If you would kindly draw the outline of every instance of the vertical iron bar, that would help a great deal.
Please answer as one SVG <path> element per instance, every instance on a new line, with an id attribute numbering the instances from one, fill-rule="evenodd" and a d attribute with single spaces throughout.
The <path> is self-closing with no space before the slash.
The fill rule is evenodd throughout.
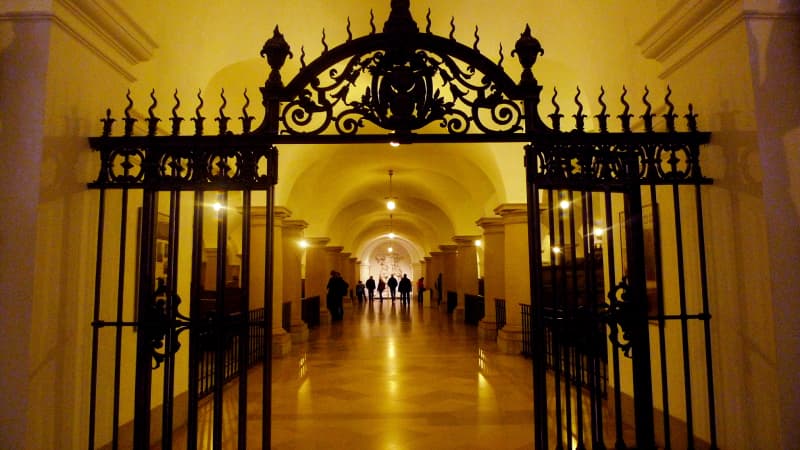
<path id="1" fill-rule="evenodd" d="M 119 260 L 116 311 L 115 343 L 114 390 L 113 411 L 112 450 L 117 450 L 119 447 L 119 431 L 120 403 L 121 367 L 122 337 L 122 329 L 120 324 L 123 318 L 125 270 L 127 230 L 128 200 L 128 189 L 122 189 L 122 195 L 120 233 Z"/>
<path id="2" fill-rule="evenodd" d="M 615 440 L 615 448 L 627 448 L 624 438 L 623 431 L 622 411 L 621 400 L 621 392 L 620 388 L 621 384 L 619 357 L 619 350 L 612 347 L 612 363 L 614 370 L 614 388 Z M 616 285 L 615 260 L 614 256 L 615 250 L 614 243 L 613 232 L 608 232 L 607 237 L 608 247 L 607 251 L 608 257 L 608 274 L 611 286 Z M 616 228 L 613 222 L 613 217 L 612 196 L 611 192 L 607 191 L 604 194 L 604 199 L 606 215 L 606 229 L 612 231 Z M 616 300 L 613 296 L 609 298 L 612 308 L 616 305 Z M 619 227 L 624 230 L 624 224 L 620 223 Z M 597 413 L 602 415 L 602 410 Z"/>
<path id="3" fill-rule="evenodd" d="M 192 231 L 192 266 L 190 304 L 190 316 L 192 323 L 190 330 L 189 345 L 188 415 L 187 426 L 187 450 L 196 450 L 198 446 L 198 409 L 201 377 L 205 378 L 205 373 L 200 374 L 200 366 L 203 355 L 201 351 L 200 321 L 205 321 L 206 317 L 201 317 L 200 310 L 200 297 L 202 289 L 200 281 L 202 277 L 203 229 L 204 195 L 203 191 L 194 191 L 194 207 Z M 205 383 L 202 383 L 202 391 L 206 392 Z"/>
<path id="4" fill-rule="evenodd" d="M 589 243 L 586 254 L 587 279 L 586 302 L 589 309 L 587 313 L 591 319 L 587 351 L 587 378 L 589 387 L 590 427 L 592 447 L 599 447 L 599 443 L 603 442 L 602 415 L 597 413 L 602 410 L 602 403 L 599 372 L 599 353 L 596 349 L 604 344 L 603 334 L 596 331 L 599 325 L 593 322 L 597 316 L 597 288 L 596 267 L 594 243 L 594 217 L 593 196 L 592 192 L 584 192 L 584 224 L 588 224 Z"/>
<path id="5" fill-rule="evenodd" d="M 582 305 L 587 308 L 591 305 L 591 293 L 593 289 L 594 281 L 593 274 L 590 270 L 593 245 L 593 231 L 590 225 L 591 217 L 588 213 L 587 197 L 591 196 L 585 191 L 581 191 L 581 241 L 583 245 L 584 297 L 586 305 Z M 577 439 L 577 449 L 585 449 L 584 438 L 583 395 L 584 387 L 590 385 L 588 377 L 584 373 L 583 359 L 589 357 L 589 352 L 583 341 L 577 340 L 576 345 L 576 372 L 578 376 L 576 395 Z M 578 316 L 579 324 L 584 325 L 583 319 L 586 317 L 578 309 Z M 576 291 L 576 302 L 581 301 L 580 293 Z M 588 330 L 581 326 L 578 329 L 585 334 Z"/>
<path id="6" fill-rule="evenodd" d="M 633 373 L 635 432 L 637 448 L 646 449 L 655 448 L 654 433 L 653 401 L 647 306 L 646 284 L 644 268 L 644 238 L 642 218 L 642 193 L 638 183 L 633 183 L 627 190 L 625 197 L 627 251 L 629 286 L 629 295 L 632 300 L 633 316 L 630 329 Z M 638 158 L 634 165 L 638 171 Z M 631 173 L 638 173 L 632 170 Z"/>
<path id="7" fill-rule="evenodd" d="M 99 197 L 97 238 L 94 291 L 93 310 L 92 344 L 90 382 L 90 390 L 88 446 L 88 450 L 94 450 L 95 427 L 96 421 L 97 387 L 98 370 L 99 336 L 100 303 L 102 280 L 102 265 L 103 255 L 104 233 L 105 195 L 105 189 L 100 189 Z"/>
<path id="8" fill-rule="evenodd" d="M 273 294 L 273 256 L 274 234 L 273 224 L 274 218 L 274 183 L 268 187 L 266 194 L 267 207 L 265 212 L 266 242 L 265 257 L 264 328 L 264 349 L 262 383 L 262 409 L 263 413 L 262 424 L 262 446 L 268 449 L 271 445 L 271 430 L 272 368 L 271 364 L 272 356 L 272 327 L 273 313 L 272 308 Z M 277 170 L 275 167 L 269 170 Z"/>
<path id="9" fill-rule="evenodd" d="M 698 233 L 698 245 L 701 283 L 702 307 L 702 312 L 704 324 L 705 345 L 707 380 L 707 391 L 709 406 L 710 448 L 714 450 L 718 448 L 717 440 L 715 399 L 714 390 L 711 338 L 709 301 L 704 228 L 702 201 L 700 189 L 700 185 L 695 185 L 695 197 L 697 221 Z"/>
<path id="10" fill-rule="evenodd" d="M 215 340 L 215 355 L 213 385 L 214 398 L 213 419 L 213 450 L 222 450 L 223 432 L 223 407 L 225 371 L 225 360 L 227 333 L 227 315 L 225 309 L 225 293 L 227 245 L 227 225 L 228 191 L 222 191 L 220 202 L 223 206 L 218 212 L 217 223 L 217 256 L 216 279 L 216 293 L 214 326 Z"/>
<path id="11" fill-rule="evenodd" d="M 173 305 L 173 301 L 177 299 L 178 273 L 177 267 L 178 259 L 178 244 L 180 225 L 180 197 L 179 191 L 170 191 L 170 198 L 168 242 L 167 253 L 167 274 L 166 287 L 167 291 L 166 306 L 167 317 L 170 324 L 165 337 L 165 353 L 163 383 L 162 434 L 162 450 L 172 450 L 172 444 L 174 403 L 175 365 L 174 354 L 176 350 L 172 340 L 177 339 L 179 330 L 175 327 L 176 314 L 178 305 Z"/>
<path id="12" fill-rule="evenodd" d="M 544 309 L 542 282 L 542 259 L 541 228 L 538 195 L 538 190 L 531 174 L 536 170 L 532 146 L 527 146 L 525 151 L 527 211 L 528 219 L 528 232 L 531 302 L 531 311 L 530 330 L 532 350 L 532 378 L 534 421 L 534 444 L 536 450 L 546 450 L 548 446 L 548 404 L 547 393 Z"/>
<path id="13" fill-rule="evenodd" d="M 652 211 L 652 215 L 654 238 L 654 242 L 656 281 L 656 296 L 658 320 L 659 339 L 660 367 L 663 411 L 664 443 L 664 449 L 669 450 L 671 447 L 671 435 L 670 416 L 668 370 L 667 369 L 666 322 L 664 317 L 665 313 L 663 286 L 663 272 L 662 263 L 661 240 L 660 218 L 657 200 L 657 192 L 655 184 L 650 184 L 650 200 Z M 653 300 L 648 298 L 648 302 Z"/>
<path id="14" fill-rule="evenodd" d="M 565 297 L 567 301 L 565 307 L 565 330 L 569 333 L 574 330 L 573 326 L 576 316 L 578 285 L 577 268 L 577 245 L 575 231 L 575 221 L 574 190 L 567 190 L 569 205 L 568 214 L 569 250 L 570 261 L 569 268 L 566 263 L 566 246 L 564 253 L 565 259 L 564 272 L 571 274 L 572 280 L 571 293 L 568 284 L 569 279 L 565 276 Z M 571 388 L 574 384 L 576 397 L 580 390 L 580 374 L 577 370 L 578 351 L 574 337 L 567 334 L 564 349 L 566 355 L 564 359 L 567 373 L 565 379 L 566 391 L 565 396 L 566 400 L 567 444 L 572 449 L 573 433 L 572 398 Z M 580 419 L 576 420 L 580 425 Z"/>
<path id="15" fill-rule="evenodd" d="M 676 265 L 678 274 L 680 311 L 681 317 L 681 330 L 684 384 L 685 392 L 687 436 L 687 449 L 694 449 L 694 434 L 692 397 L 690 360 L 689 355 L 689 344 L 687 311 L 686 296 L 686 285 L 684 269 L 684 252 L 683 247 L 679 185 L 673 185 L 673 202 L 675 214 L 675 233 L 677 258 Z"/>
<path id="16" fill-rule="evenodd" d="M 240 313 L 242 321 L 240 330 L 239 365 L 239 373 L 238 448 L 242 450 L 246 450 L 247 442 L 247 402 L 248 384 L 250 319 L 249 288 L 250 252 L 251 210 L 251 190 L 243 190 L 242 237 L 242 257 L 240 274 L 242 298 Z"/>
<path id="17" fill-rule="evenodd" d="M 563 221 L 559 211 L 558 230 L 556 229 L 555 216 L 558 206 L 554 205 L 552 188 L 548 192 L 548 203 L 550 234 L 551 285 L 551 291 L 552 315 L 551 319 L 552 329 L 552 348 L 554 365 L 556 440 L 555 449 L 561 449 L 564 443 L 563 434 L 562 390 L 561 381 L 562 355 L 561 350 L 562 342 L 561 338 L 562 316 L 560 299 L 561 289 L 561 280 L 559 276 L 563 270 L 557 259 L 559 254 L 554 250 L 557 246 L 563 249 L 564 239 Z M 556 240 L 556 230 L 558 232 L 558 243 Z"/>
<path id="18" fill-rule="evenodd" d="M 151 392 L 152 380 L 152 344 L 151 339 L 152 333 L 158 332 L 149 318 L 153 288 L 153 257 L 157 202 L 155 197 L 156 192 L 145 188 L 143 195 L 141 226 L 138 291 L 138 321 L 140 325 L 137 335 L 136 375 L 135 390 L 134 431 L 134 450 L 147 450 L 150 446 Z"/>

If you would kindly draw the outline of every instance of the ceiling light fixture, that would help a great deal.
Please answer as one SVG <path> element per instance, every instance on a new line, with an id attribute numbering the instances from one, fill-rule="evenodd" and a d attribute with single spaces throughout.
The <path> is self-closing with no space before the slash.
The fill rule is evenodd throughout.
<path id="1" fill-rule="evenodd" d="M 392 193 L 392 182 L 393 170 L 390 168 L 388 172 L 389 176 L 389 195 L 385 199 L 387 200 L 386 205 L 388 210 L 393 211 L 396 207 L 396 199 Z"/>

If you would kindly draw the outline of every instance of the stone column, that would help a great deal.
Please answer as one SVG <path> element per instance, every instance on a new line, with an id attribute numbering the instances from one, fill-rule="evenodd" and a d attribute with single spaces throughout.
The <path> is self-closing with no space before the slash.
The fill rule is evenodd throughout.
<path id="1" fill-rule="evenodd" d="M 436 289 L 436 281 L 439 275 L 443 273 L 444 261 L 444 255 L 442 252 L 434 251 L 431 254 L 431 266 L 429 270 L 429 278 L 426 277 L 427 284 L 431 290 L 431 306 L 438 305 L 441 299 Z"/>
<path id="2" fill-rule="evenodd" d="M 506 310 L 506 325 L 498 334 L 498 347 L 500 351 L 510 354 L 517 354 L 522 352 L 522 342 L 521 303 L 530 305 L 531 301 L 530 290 L 530 281 L 528 249 L 527 204 L 504 204 L 495 208 L 494 212 L 502 217 L 504 230 L 504 267 Z"/>
<path id="3" fill-rule="evenodd" d="M 305 282 L 306 290 L 306 297 L 320 296 L 320 324 L 326 324 L 330 323 L 330 315 L 325 305 L 326 287 L 330 274 L 331 267 L 327 259 L 326 243 L 330 242 L 328 238 L 306 238 L 308 245 L 306 252 L 306 278 Z"/>
<path id="4" fill-rule="evenodd" d="M 485 314 L 479 325 L 478 331 L 479 339 L 497 341 L 497 329 L 495 299 L 505 299 L 505 266 L 505 251 L 504 226 L 502 218 L 482 218 L 475 223 L 483 229 L 483 267 Z"/>
<path id="5" fill-rule="evenodd" d="M 284 257 L 283 221 L 291 216 L 291 211 L 284 207 L 278 206 L 274 208 L 273 235 L 274 240 L 273 251 L 273 284 L 272 309 L 272 352 L 273 356 L 284 357 L 291 351 L 291 335 L 283 328 L 282 317 L 282 312 L 283 304 L 286 300 L 283 287 L 284 283 L 283 275 L 285 262 Z"/>
<path id="6" fill-rule="evenodd" d="M 304 220 L 283 220 L 283 244 L 284 254 L 283 287 L 284 297 L 292 303 L 291 310 L 291 323 L 290 332 L 293 344 L 308 341 L 309 330 L 307 325 L 302 319 L 301 270 L 304 249 L 300 247 L 303 231 L 308 225 Z"/>
<path id="7" fill-rule="evenodd" d="M 442 298 L 439 307 L 441 311 L 447 311 L 447 295 L 448 291 L 456 291 L 457 287 L 456 273 L 457 271 L 457 245 L 453 244 L 448 244 L 439 246 L 442 253 L 442 265 L 441 269 L 442 277 Z"/>
<path id="8" fill-rule="evenodd" d="M 460 321 L 464 321 L 465 317 L 465 295 L 468 294 L 478 295 L 478 267 L 477 252 L 475 242 L 480 236 L 471 236 L 454 236 L 452 239 L 457 245 L 455 273 L 456 282 L 455 289 L 458 294 L 458 303 L 454 312 L 454 319 Z"/>

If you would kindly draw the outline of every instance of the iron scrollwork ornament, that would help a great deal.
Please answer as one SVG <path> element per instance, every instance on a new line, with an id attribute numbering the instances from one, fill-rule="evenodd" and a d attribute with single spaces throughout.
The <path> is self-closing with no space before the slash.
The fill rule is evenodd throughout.
<path id="1" fill-rule="evenodd" d="M 188 329 L 190 325 L 190 321 L 188 317 L 182 315 L 178 310 L 181 300 L 177 294 L 168 289 L 164 283 L 159 280 L 159 286 L 153 294 L 152 301 L 148 309 L 148 315 L 141 331 L 147 333 L 153 359 L 153 369 L 158 369 L 166 359 L 173 356 L 179 349 L 181 345 L 179 339 L 180 333 Z M 170 342 L 165 342 L 168 338 Z"/>
<path id="2" fill-rule="evenodd" d="M 627 277 L 623 277 L 622 280 L 609 291 L 608 296 L 610 303 L 601 305 L 601 316 L 610 329 L 609 335 L 609 339 L 615 347 L 622 351 L 626 357 L 631 358 L 632 345 L 631 336 L 637 316 L 635 300 L 629 299 L 630 286 Z"/>
<path id="3" fill-rule="evenodd" d="M 381 50 L 354 56 L 347 61 L 341 72 L 331 68 L 324 83 L 318 76 L 296 97 L 284 107 L 281 115 L 284 131 L 290 134 L 314 135 L 324 133 L 332 123 L 339 135 L 355 135 L 369 121 L 382 128 L 402 134 L 417 130 L 437 121 L 451 134 L 463 134 L 469 132 L 473 124 L 485 133 L 500 133 L 521 131 L 523 115 L 520 106 L 503 94 L 490 76 L 478 75 L 473 67 L 464 67 L 451 57 L 426 51 L 399 48 L 385 51 Z M 369 73 L 369 84 L 360 93 L 351 93 L 364 73 Z"/>

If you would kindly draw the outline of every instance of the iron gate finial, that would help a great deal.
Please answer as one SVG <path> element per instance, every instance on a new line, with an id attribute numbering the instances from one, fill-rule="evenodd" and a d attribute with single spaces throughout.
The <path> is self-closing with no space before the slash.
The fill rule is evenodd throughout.
<path id="1" fill-rule="evenodd" d="M 391 0 L 391 11 L 388 19 L 385 23 L 383 33 L 415 33 L 419 31 L 416 22 L 414 21 L 410 11 L 410 0 Z"/>
<path id="2" fill-rule="evenodd" d="M 273 86 L 282 86 L 280 71 L 285 62 L 287 57 L 292 58 L 293 56 L 289 45 L 276 24 L 272 37 L 266 41 L 260 53 L 260 56 L 266 56 L 268 63 L 272 69 L 268 79 L 267 84 Z"/>

